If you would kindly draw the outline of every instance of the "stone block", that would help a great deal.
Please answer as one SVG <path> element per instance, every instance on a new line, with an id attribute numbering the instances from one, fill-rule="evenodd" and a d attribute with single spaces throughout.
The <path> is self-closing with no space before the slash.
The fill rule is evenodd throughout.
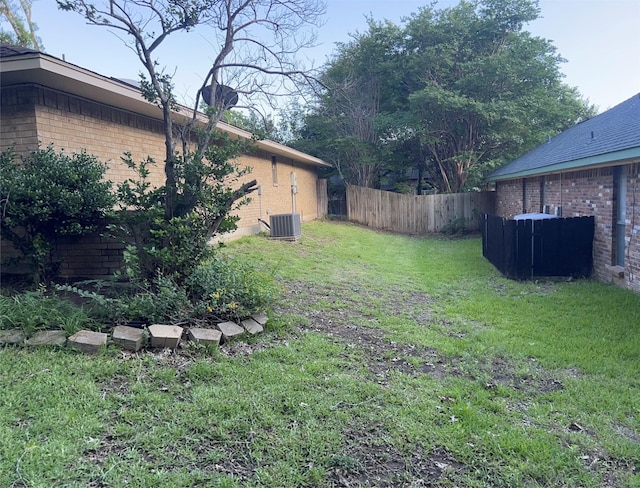
<path id="1" fill-rule="evenodd" d="M 229 321 L 217 324 L 218 329 L 220 330 L 225 340 L 231 339 L 242 335 L 245 333 L 245 329 L 234 322 Z"/>
<path id="2" fill-rule="evenodd" d="M 257 322 L 259 324 L 263 326 L 267 324 L 268 319 L 267 314 L 263 312 L 259 312 L 261 313 L 256 313 L 251 315 L 251 318 Z"/>
<path id="3" fill-rule="evenodd" d="M 146 341 L 145 333 L 142 329 L 126 326 L 116 326 L 113 331 L 112 336 L 114 342 L 124 349 L 136 352 L 142 348 Z"/>
<path id="4" fill-rule="evenodd" d="M 12 329 L 8 330 L 0 330 L 0 344 L 20 344 L 24 342 L 26 338 L 22 330 L 18 329 Z"/>
<path id="5" fill-rule="evenodd" d="M 45 331 L 40 331 L 34 334 L 31 338 L 27 340 L 27 345 L 32 346 L 36 346 L 49 345 L 58 346 L 66 344 L 66 334 L 64 330 L 47 330 Z"/>
<path id="6" fill-rule="evenodd" d="M 191 340 L 199 344 L 219 344 L 222 336 L 222 332 L 218 330 L 214 329 L 202 328 L 190 328 L 188 333 L 190 340 Z"/>
<path id="7" fill-rule="evenodd" d="M 149 330 L 151 338 L 151 347 L 160 348 L 168 348 L 175 349 L 178 345 L 183 332 L 183 328 L 178 326 L 165 325 L 161 324 L 154 324 L 149 326 Z"/>
<path id="8" fill-rule="evenodd" d="M 102 333 L 86 330 L 82 330 L 68 338 L 69 345 L 85 353 L 94 354 L 98 352 L 102 347 L 106 346 L 108 337 L 106 333 Z"/>
<path id="9" fill-rule="evenodd" d="M 252 318 L 249 318 L 242 321 L 241 320 L 241 324 L 244 328 L 249 334 L 254 335 L 263 332 L 263 328 L 261 324 L 256 321 Z"/>

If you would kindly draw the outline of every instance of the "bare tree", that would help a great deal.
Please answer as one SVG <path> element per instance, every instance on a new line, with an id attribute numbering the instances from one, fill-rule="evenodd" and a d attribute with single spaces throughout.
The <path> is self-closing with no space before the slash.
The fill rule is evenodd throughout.
<path id="1" fill-rule="evenodd" d="M 190 210 L 189 195 L 177 202 L 176 159 L 188 157 L 190 147 L 195 146 L 189 157 L 202 160 L 215 135 L 215 129 L 226 111 L 240 98 L 241 106 L 253 108 L 295 91 L 302 93 L 316 82 L 312 72 L 297 67 L 296 54 L 316 41 L 314 27 L 319 26 L 325 7 L 322 0 L 105 0 L 98 2 L 83 0 L 56 0 L 61 9 L 80 13 L 90 24 L 106 27 L 122 35 L 125 41 L 136 53 L 146 72 L 141 87 L 146 98 L 157 103 L 163 112 L 166 157 L 165 162 L 166 192 L 165 215 L 167 219 Z M 211 65 L 195 98 L 194 107 L 178 128 L 173 116 L 179 108 L 172 92 L 172 74 L 157 57 L 158 48 L 174 34 L 196 30 L 208 36 L 209 46 L 193 46 L 205 52 L 214 52 Z M 233 197 L 241 198 L 256 185 L 246 184 L 234 191 Z M 202 101 L 208 102 L 207 118 L 204 123 L 198 110 Z"/>
<path id="2" fill-rule="evenodd" d="M 0 0 L 0 19 L 4 18 L 13 31 L 13 34 L 6 32 L 0 32 L 1 37 L 8 42 L 15 43 L 21 46 L 42 50 L 39 38 L 36 36 L 37 26 L 32 20 L 32 0 L 20 0 L 17 3 L 9 0 Z"/>
<path id="3" fill-rule="evenodd" d="M 376 120 L 380 112 L 380 86 L 376 78 L 366 80 L 360 79 L 356 81 L 349 79 L 343 81 L 335 91 L 339 91 L 340 95 L 337 99 L 334 117 L 336 121 L 335 126 L 340 136 L 340 140 L 345 141 L 337 155 L 335 164 L 342 180 L 355 185 L 373 188 L 378 184 L 380 166 L 378 145 L 380 134 L 376 124 Z"/>

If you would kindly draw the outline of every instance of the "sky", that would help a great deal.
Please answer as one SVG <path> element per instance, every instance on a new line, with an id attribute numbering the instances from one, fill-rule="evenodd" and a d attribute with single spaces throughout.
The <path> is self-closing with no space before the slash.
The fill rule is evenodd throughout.
<path id="1" fill-rule="evenodd" d="M 620 103 L 640 92 L 640 0 L 539 0 L 541 18 L 527 25 L 525 29 L 537 36 L 551 40 L 561 56 L 567 60 L 561 67 L 565 83 L 578 89 L 583 97 L 603 111 Z M 38 34 L 47 53 L 104 75 L 122 78 L 138 79 L 140 64 L 135 54 L 117 37 L 106 28 L 86 25 L 80 15 L 57 10 L 54 0 L 33 0 L 33 19 L 39 27 Z M 304 54 L 318 66 L 322 65 L 334 51 L 336 42 L 349 42 L 351 33 L 367 31 L 367 16 L 377 20 L 388 20 L 399 26 L 403 19 L 416 12 L 423 6 L 430 4 L 432 0 L 326 0 L 327 6 L 324 24 L 318 31 L 318 45 Z M 174 78 L 178 97 L 184 100 L 192 99 L 208 69 L 208 62 L 214 54 L 210 45 L 197 31 L 180 38 L 162 53 L 163 59 L 179 59 L 179 64 Z M 435 8 L 444 8 L 457 4 L 458 0 L 438 0 Z"/>

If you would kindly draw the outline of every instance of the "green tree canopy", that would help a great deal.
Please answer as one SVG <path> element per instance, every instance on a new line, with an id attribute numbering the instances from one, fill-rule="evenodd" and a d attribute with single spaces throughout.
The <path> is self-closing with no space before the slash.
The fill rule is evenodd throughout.
<path id="1" fill-rule="evenodd" d="M 307 148 L 321 147 L 334 155 L 321 154 L 323 158 L 334 163 L 347 182 L 368 186 L 377 185 L 376 175 L 391 173 L 405 174 L 408 169 L 418 169 L 419 179 L 440 192 L 458 192 L 477 185 L 488 172 L 594 113 L 576 90 L 563 83 L 560 66 L 563 61 L 550 41 L 532 35 L 524 29 L 525 24 L 537 18 L 540 12 L 535 0 L 475 0 L 460 2 L 457 6 L 439 10 L 427 6 L 405 20 L 403 27 L 370 21 L 368 32 L 354 37 L 349 44 L 341 46 L 325 72 L 326 91 L 315 109 L 307 116 L 304 136 L 315 140 Z M 366 179 L 358 176 L 364 172 L 370 174 Z"/>
<path id="2" fill-rule="evenodd" d="M 42 50 L 41 42 L 36 33 L 38 29 L 36 24 L 32 20 L 32 0 L 20 0 L 17 2 L 9 0 L 0 0 L 0 23 L 6 23 L 10 27 L 10 31 L 0 27 L 0 40 L 2 43 L 13 44 L 38 50 Z"/>

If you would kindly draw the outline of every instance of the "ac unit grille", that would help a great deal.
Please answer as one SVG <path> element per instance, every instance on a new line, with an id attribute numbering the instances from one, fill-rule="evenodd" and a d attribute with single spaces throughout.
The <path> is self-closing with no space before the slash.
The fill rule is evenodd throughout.
<path id="1" fill-rule="evenodd" d="M 273 238 L 288 239 L 296 239 L 301 236 L 301 225 L 300 214 L 296 213 L 290 214 L 270 215 L 270 223 L 271 237 Z"/>

